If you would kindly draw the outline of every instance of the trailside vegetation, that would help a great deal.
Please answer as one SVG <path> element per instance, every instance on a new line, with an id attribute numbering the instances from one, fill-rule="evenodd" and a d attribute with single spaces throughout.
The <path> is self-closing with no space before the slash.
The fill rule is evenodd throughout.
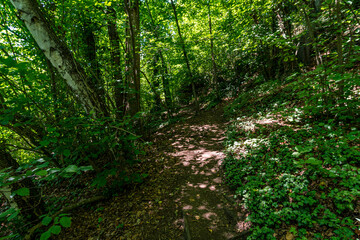
<path id="1" fill-rule="evenodd" d="M 151 137 L 156 130 L 180 120 L 179 111 L 188 106 L 194 114 L 210 109 L 223 101 L 230 102 L 224 109 L 224 114 L 231 122 L 228 129 L 226 147 L 227 158 L 223 161 L 224 177 L 229 186 L 235 193 L 236 202 L 248 213 L 248 239 L 354 239 L 359 237 L 360 213 L 359 199 L 360 191 L 359 165 L 360 113 L 359 105 L 360 87 L 359 69 L 360 63 L 360 1 L 336 0 L 238 0 L 172 0 L 168 1 L 142 0 L 105 1 L 91 0 L 52 1 L 38 0 L 0 0 L 0 198 L 3 203 L 0 207 L 0 239 L 51 239 L 72 226 L 71 210 L 116 196 L 146 180 L 148 174 L 143 167 L 145 155 L 151 153 Z"/>

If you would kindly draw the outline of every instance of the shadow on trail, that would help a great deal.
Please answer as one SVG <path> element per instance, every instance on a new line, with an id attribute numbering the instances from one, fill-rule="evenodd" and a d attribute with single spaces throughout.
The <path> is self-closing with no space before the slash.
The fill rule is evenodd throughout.
<path id="1" fill-rule="evenodd" d="M 225 157 L 223 144 L 225 137 L 225 128 L 226 126 L 219 110 L 201 113 L 201 115 L 195 117 L 187 120 L 186 123 L 178 123 L 165 129 L 157 134 L 157 145 L 166 144 L 163 148 L 164 154 L 169 157 L 176 159 L 176 165 L 167 167 L 173 168 L 175 177 L 178 177 L 178 186 L 179 190 L 174 203 L 180 213 L 171 223 L 176 227 L 190 232 L 191 239 L 230 239 L 236 236 L 237 232 L 235 227 L 236 223 L 232 223 L 226 213 L 226 208 L 223 196 L 225 190 L 222 185 L 221 168 L 222 161 Z"/>

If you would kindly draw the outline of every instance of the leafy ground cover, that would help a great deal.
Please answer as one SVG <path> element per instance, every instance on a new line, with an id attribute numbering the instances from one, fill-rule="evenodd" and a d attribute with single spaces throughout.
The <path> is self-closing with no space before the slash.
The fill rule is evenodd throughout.
<path id="1" fill-rule="evenodd" d="M 255 83 L 249 91 L 244 91 L 226 110 L 226 114 L 233 119 L 227 133 L 227 157 L 224 162 L 226 182 L 236 191 L 236 197 L 249 213 L 247 219 L 252 225 L 250 239 L 357 239 L 360 234 L 359 228 L 360 200 L 359 150 L 360 128 L 358 113 L 358 97 L 354 91 L 349 91 L 347 99 L 351 102 L 346 104 L 328 105 L 324 104 L 324 94 L 318 91 L 318 85 L 310 77 L 315 73 L 308 73 L 303 77 L 287 82 L 281 87 L 272 87 L 272 83 Z"/>

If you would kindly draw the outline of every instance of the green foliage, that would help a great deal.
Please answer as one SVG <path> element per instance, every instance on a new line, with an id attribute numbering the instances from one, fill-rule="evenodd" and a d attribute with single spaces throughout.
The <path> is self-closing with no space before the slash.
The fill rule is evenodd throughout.
<path id="1" fill-rule="evenodd" d="M 52 218 L 53 217 L 45 216 L 42 220 L 41 224 L 45 226 L 49 226 L 49 224 L 53 221 L 53 223 L 48 229 L 48 230 L 42 233 L 40 237 L 41 240 L 46 240 L 50 238 L 52 234 L 57 235 L 58 235 L 61 233 L 62 227 L 67 228 L 69 228 L 71 225 L 71 217 L 68 217 L 67 214 L 60 214 L 59 217 L 55 217 L 54 220 L 54 222 Z"/>
<path id="2" fill-rule="evenodd" d="M 314 216 L 304 209 L 316 210 L 324 218 L 322 225 L 331 227 L 336 235 L 351 238 L 352 224 L 344 216 L 352 210 L 358 193 L 357 161 L 359 156 L 355 141 L 359 141 L 359 54 L 358 1 L 339 1 L 339 6 L 330 1 L 300 1 L 296 0 L 276 1 L 272 0 L 256 1 L 193 1 L 177 0 L 176 7 L 193 77 L 189 75 L 181 47 L 172 10 L 169 1 L 150 1 L 140 4 L 141 25 L 139 37 L 141 53 L 141 102 L 143 112 L 131 117 L 122 115 L 123 107 L 116 104 L 118 99 L 125 96 L 125 106 L 131 102 L 132 90 L 127 69 L 131 60 L 125 52 L 127 44 L 120 41 L 120 63 L 114 63 L 114 48 L 110 43 L 109 29 L 110 11 L 114 11 L 118 38 L 127 41 L 128 30 L 123 27 L 128 25 L 123 5 L 110 1 L 84 0 L 80 1 L 40 1 L 41 10 L 59 39 L 90 78 L 80 84 L 97 89 L 89 94 L 95 99 L 101 99 L 109 112 L 108 117 L 95 116 L 94 112 L 85 111 L 77 96 L 40 50 L 9 1 L 0 4 L 1 19 L 0 44 L 0 139 L 6 139 L 5 148 L 21 166 L 17 170 L 0 169 L 0 187 L 8 187 L 25 179 L 33 181 L 37 186 L 55 185 L 64 181 L 73 182 L 86 171 L 97 170 L 96 178 L 88 181 L 108 195 L 114 195 L 130 185 L 141 183 L 146 176 L 129 167 L 140 162 L 138 155 L 143 154 L 138 135 L 151 136 L 154 130 L 183 119 L 175 115 L 177 109 L 166 105 L 166 97 L 172 99 L 174 105 L 187 105 L 193 101 L 191 81 L 195 82 L 196 91 L 208 110 L 225 98 L 239 96 L 225 109 L 228 117 L 240 117 L 229 130 L 229 156 L 226 165 L 228 183 L 240 193 L 253 212 L 255 227 L 252 238 L 273 238 L 274 229 L 281 223 L 297 223 L 296 234 L 299 239 L 308 234 L 307 230 L 320 221 L 320 217 Z M 244 124 L 247 117 L 265 118 L 281 113 L 282 120 L 297 127 L 298 131 L 285 128 L 269 129 L 260 125 Z M 1 210 L 0 218 L 6 222 L 22 221 L 20 212 L 6 207 Z M 42 234 L 42 239 L 51 238 L 52 234 L 59 234 L 63 225 L 54 221 L 49 229 Z M 31 188 L 24 186 L 12 192 L 15 197 L 30 197 Z M 46 197 L 48 209 L 55 208 L 62 198 Z M 312 184 L 319 178 L 325 183 L 319 185 L 321 196 L 313 194 Z M 334 206 L 330 213 L 325 208 L 327 198 L 331 198 Z M 166 108 L 172 108 L 174 119 L 165 114 Z M 291 194 L 287 189 L 278 190 L 283 184 L 294 190 Z M 209 30 L 209 16 L 212 22 L 212 34 Z M 267 168 L 261 169 L 265 161 Z M 245 180 L 244 186 L 238 187 Z"/>
<path id="3" fill-rule="evenodd" d="M 30 191 L 29 188 L 21 188 L 13 192 L 13 195 L 25 196 L 29 196 L 30 195 Z"/>
<path id="4" fill-rule="evenodd" d="M 332 130 L 317 125 L 313 128 L 294 131 L 286 127 L 281 128 L 269 135 L 269 144 L 261 146 L 257 149 L 247 148 L 248 152 L 246 156 L 238 158 L 228 157 L 225 161 L 224 165 L 226 173 L 226 178 L 231 187 L 235 188 L 238 195 L 243 201 L 250 214 L 248 220 L 259 227 L 253 228 L 252 239 L 264 238 L 274 233 L 268 230 L 279 228 L 283 223 L 296 225 L 312 231 L 316 231 L 315 225 L 327 226 L 332 229 L 338 237 L 345 237 L 341 234 L 346 232 L 346 236 L 353 236 L 354 224 L 353 220 L 344 221 L 347 217 L 347 212 L 352 211 L 357 198 L 360 194 L 358 173 L 359 169 L 353 165 L 360 156 L 358 147 L 343 143 L 354 143 L 347 138 L 346 131 L 340 129 Z M 296 144 L 306 144 L 311 141 L 311 145 L 301 149 Z M 338 214 L 330 213 L 329 209 L 334 209 Z M 299 151 L 300 155 L 294 156 L 295 151 Z M 333 134 L 337 140 L 328 137 Z M 324 189 L 325 184 L 329 189 Z"/>
<path id="5" fill-rule="evenodd" d="M 354 210 L 356 199 L 360 197 L 360 185 L 358 160 L 360 156 L 359 148 L 357 144 L 360 134 L 357 128 L 337 124 L 333 119 L 323 122 L 315 122 L 311 121 L 311 125 L 298 125 L 296 130 L 291 127 L 279 126 L 270 132 L 266 131 L 266 127 L 259 124 L 253 124 L 244 118 L 237 118 L 229 129 L 227 142 L 228 156 L 224 163 L 226 180 L 230 187 L 236 189 L 237 195 L 250 213 L 248 220 L 254 225 L 250 239 L 257 239 L 262 238 L 275 239 L 272 234 L 283 225 L 294 225 L 302 229 L 297 232 L 297 237 L 313 237 L 317 236 L 316 232 L 325 227 L 331 230 L 337 239 L 348 239 L 353 237 L 355 228 L 354 220 L 348 217 L 350 212 Z M 299 117 L 303 119 L 304 115 L 300 114 Z"/>

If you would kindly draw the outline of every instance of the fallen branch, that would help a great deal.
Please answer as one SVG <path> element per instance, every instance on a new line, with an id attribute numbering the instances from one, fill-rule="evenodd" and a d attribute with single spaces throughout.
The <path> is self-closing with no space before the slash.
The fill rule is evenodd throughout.
<path id="1" fill-rule="evenodd" d="M 69 206 L 63 208 L 57 212 L 50 216 L 53 219 L 62 213 L 70 212 L 71 211 L 75 209 L 84 205 L 96 202 L 102 200 L 106 199 L 105 198 L 104 196 L 96 196 L 79 202 Z M 37 229 L 43 226 L 43 225 L 41 222 L 31 228 L 28 232 L 24 239 L 27 240 L 31 240 L 34 233 Z"/>

